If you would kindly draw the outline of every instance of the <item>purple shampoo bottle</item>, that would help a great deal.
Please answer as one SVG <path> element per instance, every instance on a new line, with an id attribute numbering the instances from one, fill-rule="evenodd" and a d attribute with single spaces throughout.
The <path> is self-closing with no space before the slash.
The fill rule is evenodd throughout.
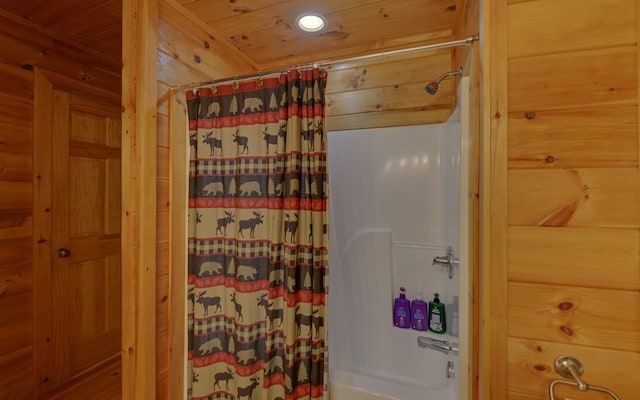
<path id="1" fill-rule="evenodd" d="M 393 320 L 396 327 L 404 328 L 405 329 L 410 327 L 411 323 L 411 310 L 410 303 L 405 294 L 405 288 L 401 286 L 399 297 L 394 300 L 393 315 Z"/>
<path id="2" fill-rule="evenodd" d="M 428 331 L 428 320 L 427 322 L 428 314 L 427 303 L 423 300 L 422 296 L 422 292 L 419 292 L 417 298 L 411 302 L 411 328 L 415 330 L 422 331 Z"/>

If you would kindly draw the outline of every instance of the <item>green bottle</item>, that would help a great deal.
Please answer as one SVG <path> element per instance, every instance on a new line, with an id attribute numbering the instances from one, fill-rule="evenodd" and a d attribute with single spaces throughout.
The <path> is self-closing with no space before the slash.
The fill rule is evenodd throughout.
<path id="1" fill-rule="evenodd" d="M 446 333 L 446 326 L 445 309 L 444 304 L 440 302 L 438 293 L 434 293 L 434 300 L 429 302 L 429 330 L 435 333 L 442 334 Z"/>

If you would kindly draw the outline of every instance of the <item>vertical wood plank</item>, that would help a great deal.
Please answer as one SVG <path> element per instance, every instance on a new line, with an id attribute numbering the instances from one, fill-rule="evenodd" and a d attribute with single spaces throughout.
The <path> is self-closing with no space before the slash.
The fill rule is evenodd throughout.
<path id="1" fill-rule="evenodd" d="M 635 18 L 636 22 L 635 41 L 637 61 L 636 66 L 636 82 L 637 107 L 638 117 L 636 121 L 638 133 L 637 147 L 638 147 L 637 163 L 638 173 L 638 188 L 640 188 L 640 42 L 639 44 L 640 36 L 640 4 L 637 2 L 635 2 Z M 640 204 L 640 198 L 638 198 L 636 204 Z M 640 190 L 637 192 L 640 193 Z"/>
<path id="2" fill-rule="evenodd" d="M 170 223 L 171 238 L 170 255 L 170 289 L 169 294 L 170 302 L 169 319 L 170 323 L 169 342 L 170 346 L 169 363 L 169 398 L 175 400 L 182 400 L 186 392 L 185 380 L 186 366 L 186 311 L 187 263 L 187 216 L 188 178 L 187 174 L 189 161 L 187 140 L 188 134 L 186 103 L 183 93 L 172 92 L 169 106 L 171 151 L 171 200 Z"/>
<path id="3" fill-rule="evenodd" d="M 506 250 L 507 230 L 507 125 L 508 118 L 507 67 L 507 5 L 505 0 L 495 0 L 483 3 L 484 29 L 483 75 L 484 89 L 483 104 L 483 154 L 489 157 L 482 160 L 484 199 L 482 207 L 482 237 L 484 238 L 482 263 L 483 267 L 482 283 L 483 291 L 481 300 L 484 305 L 482 316 L 481 334 L 483 338 L 482 348 L 481 381 L 482 399 L 507 400 L 507 355 L 505 349 L 507 327 L 507 254 Z"/>
<path id="4" fill-rule="evenodd" d="M 52 250 L 68 246 L 69 222 L 69 190 L 63 186 L 69 182 L 63 177 L 68 176 L 69 166 L 69 94 L 61 91 L 53 91 L 53 113 L 57 116 L 53 118 L 52 143 L 52 207 L 54 211 L 52 217 Z M 57 258 L 52 260 L 52 295 L 51 302 L 53 308 L 59 310 L 52 322 L 52 344 L 51 377 L 54 385 L 63 383 L 69 376 L 69 359 L 68 344 L 61 340 L 56 339 L 68 338 L 69 321 L 69 309 L 63 299 L 62 293 L 68 293 L 70 258 Z"/>
<path id="5" fill-rule="evenodd" d="M 122 346 L 122 373 L 123 400 L 156 399 L 156 374 L 155 361 L 156 313 L 155 295 L 156 287 L 156 151 L 157 51 L 158 0 L 134 0 L 123 2 L 123 56 L 122 85 L 123 117 L 122 170 L 123 197 L 122 234 L 122 291 L 123 295 Z"/>
<path id="6" fill-rule="evenodd" d="M 50 390 L 50 359 L 49 361 L 51 330 L 51 257 L 52 251 L 51 236 L 52 230 L 51 207 L 52 196 L 51 189 L 52 175 L 52 134 L 51 129 L 52 125 L 53 85 L 43 74 L 39 68 L 34 68 L 34 94 L 33 179 L 33 297 L 34 315 L 38 316 L 33 322 L 34 387 L 37 399 Z"/>
<path id="7" fill-rule="evenodd" d="M 472 380 L 469 398 L 475 400 L 479 400 L 479 362 L 480 334 L 479 330 L 480 322 L 480 244 L 480 155 L 480 92 L 480 55 L 478 42 L 475 42 L 471 51 L 472 79 L 471 121 L 472 153 L 470 161 L 473 173 L 470 190 L 472 206 L 471 217 L 472 224 L 471 237 L 472 255 L 470 259 L 472 286 L 472 313 L 471 318 L 472 336 L 472 361 L 471 374 Z M 467 3 L 469 7 L 473 6 L 475 10 L 471 13 L 479 18 L 479 5 L 477 1 Z"/>
<path id="8" fill-rule="evenodd" d="M 477 398 L 475 379 L 477 372 L 477 343 L 478 331 L 476 307 L 477 303 L 476 295 L 477 247 L 475 241 L 477 237 L 477 217 L 476 198 L 478 178 L 476 164 L 477 134 L 476 115 L 475 108 L 478 104 L 476 100 L 477 93 L 475 85 L 478 79 L 473 66 L 476 62 L 477 57 L 472 57 L 472 49 L 468 54 L 471 58 L 465 60 L 464 71 L 469 78 L 468 86 L 459 84 L 458 88 L 461 116 L 461 146 L 460 169 L 461 194 L 460 203 L 460 222 L 467 227 L 460 230 L 460 265 L 466 265 L 467 270 L 465 279 L 460 278 L 460 290 L 461 298 L 465 297 L 468 304 L 466 310 L 462 310 L 464 316 L 465 332 L 459 336 L 461 361 L 460 368 L 461 372 L 458 376 L 458 383 L 461 398 L 472 400 Z"/>

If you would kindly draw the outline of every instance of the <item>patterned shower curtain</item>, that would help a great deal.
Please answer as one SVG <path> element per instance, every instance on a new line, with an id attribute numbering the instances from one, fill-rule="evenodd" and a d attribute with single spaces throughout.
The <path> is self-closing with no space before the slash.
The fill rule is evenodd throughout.
<path id="1" fill-rule="evenodd" d="M 324 365 L 326 348 L 325 309 L 327 282 L 327 177 L 324 127 L 324 97 L 326 73 L 316 68 L 302 71 L 295 70 L 272 77 L 201 89 L 187 94 L 191 151 L 189 178 L 189 274 L 188 278 L 189 364 L 189 399 L 236 399 L 240 400 L 319 399 L 323 397 Z"/>

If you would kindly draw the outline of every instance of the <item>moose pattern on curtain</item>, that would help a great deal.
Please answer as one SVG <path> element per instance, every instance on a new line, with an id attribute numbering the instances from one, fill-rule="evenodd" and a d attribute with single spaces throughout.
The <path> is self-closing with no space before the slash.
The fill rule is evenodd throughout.
<path id="1" fill-rule="evenodd" d="M 302 71 L 293 70 L 279 76 L 205 88 L 187 94 L 191 151 L 189 172 L 188 305 L 188 321 L 189 399 L 237 399 L 260 400 L 323 398 L 324 364 L 326 348 L 325 307 L 328 256 L 327 243 L 327 177 L 324 122 L 324 94 L 327 73 L 316 68 Z"/>

